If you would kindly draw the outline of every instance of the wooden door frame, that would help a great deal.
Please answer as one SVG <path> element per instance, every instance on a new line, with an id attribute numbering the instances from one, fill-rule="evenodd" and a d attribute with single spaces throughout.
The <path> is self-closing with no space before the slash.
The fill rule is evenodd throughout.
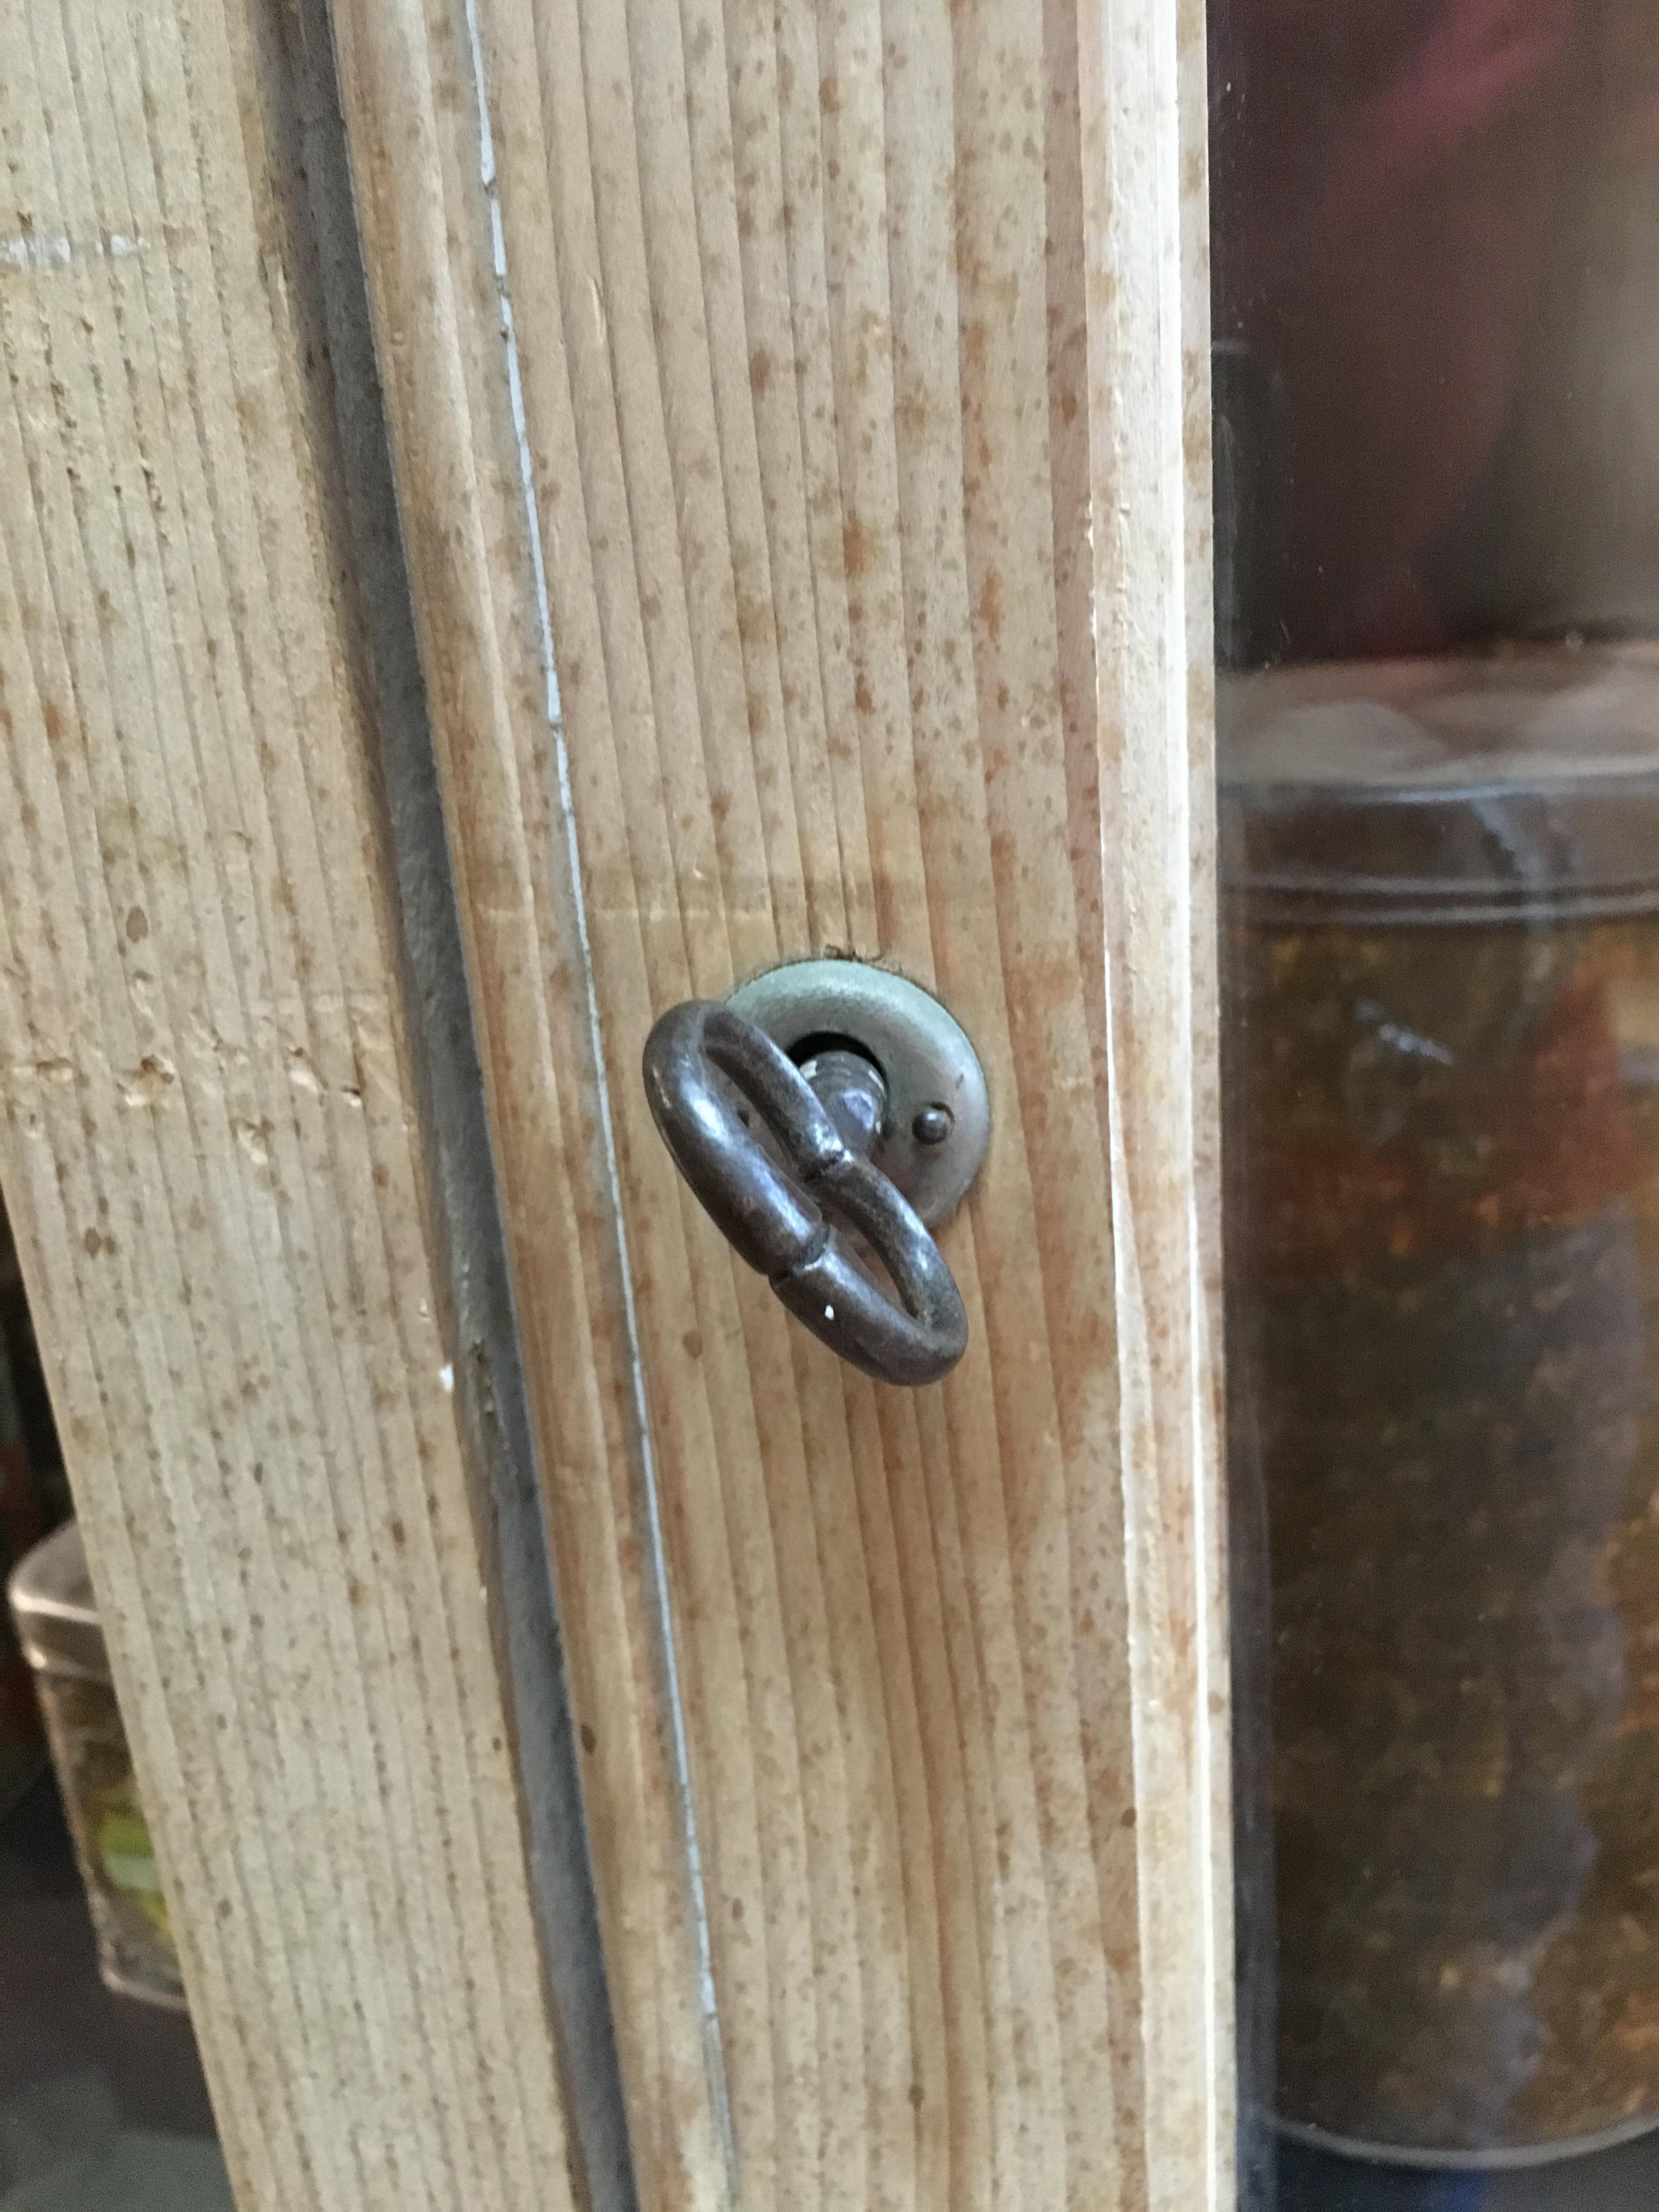
<path id="1" fill-rule="evenodd" d="M 30 3 L 0 26 L 0 122 L 10 164 L 1 235 L 0 737 L 3 737 L 3 1185 L 237 2203 L 247 2209 L 624 2205 L 628 2175 L 545 1556 L 332 72 L 321 6 Z"/>
<path id="2" fill-rule="evenodd" d="M 701 1659 L 676 1561 L 687 1557 L 653 1437 L 681 1389 L 654 1345 L 653 1269 L 612 1054 L 622 1013 L 587 957 L 594 914 L 619 894 L 595 877 L 571 609 L 592 594 L 597 643 L 622 598 L 651 631 L 650 590 L 548 502 L 548 352 L 556 334 L 513 273 L 548 241 L 579 252 L 571 201 L 539 160 L 537 26 L 554 0 L 331 0 L 348 144 L 418 636 L 418 669 L 340 161 L 322 0 L 30 0 L 0 30 L 16 201 L 0 317 L 11 375 L 0 422 L 0 704 L 6 709 L 1 1164 L 239 2202 L 250 2208 L 641 2203 L 775 2212 L 813 2108 L 732 2070 L 733 1940 L 709 1931 L 714 1749 L 693 1724 L 676 1668 Z M 1125 1686 L 1120 1887 L 1137 1965 L 1129 2016 L 1110 2024 L 1130 2092 L 1097 2127 L 1086 2106 L 1084 2045 L 1059 2006 L 1056 2048 L 1083 2087 L 1066 2107 L 1066 2143 L 1018 2149 L 1018 2088 L 979 2115 L 998 2161 L 984 2201 L 1229 2211 L 1234 2201 L 1229 1733 L 1221 1511 L 1207 214 L 1203 10 L 1189 0 L 1049 0 L 1033 37 L 1076 75 L 1042 131 L 1078 133 L 1076 255 L 1050 283 L 1072 306 L 1071 368 L 1032 385 L 1018 338 L 974 402 L 986 436 L 1018 442 L 1022 398 L 1080 398 L 1088 531 L 1055 516 L 1054 590 L 1087 624 L 1093 705 L 1071 699 L 1067 775 L 1089 808 L 1099 947 L 1079 991 L 1094 1039 L 1109 1194 L 1114 1485 L 1127 1603 L 1112 1664 Z M 890 9 L 904 37 L 861 50 L 856 0 L 816 11 L 850 59 L 810 89 L 846 160 L 896 160 L 889 252 L 981 234 L 993 252 L 1033 75 L 1026 0 Z M 949 2071 L 906 2087 L 888 2121 L 824 2105 L 824 2136 L 867 2175 L 860 2201 L 934 2204 Z M 960 109 L 955 177 L 929 179 L 908 150 L 860 153 L 845 100 L 939 71 Z M 691 99 L 689 174 L 733 196 L 734 238 L 785 189 Z M 610 276 L 590 295 L 602 345 L 614 318 L 672 287 L 672 197 L 642 204 L 641 289 Z M 657 0 L 571 0 L 572 58 L 655 22 Z M 744 347 L 768 520 L 783 514 L 764 346 Z M 624 525 L 670 559 L 684 525 L 671 475 Z M 922 437 L 895 385 L 862 431 L 902 451 Z M 690 1217 L 675 1216 L 690 1284 L 726 1307 Z M 720 27 L 689 1 L 684 54 L 696 86 Z M 628 326 L 641 365 L 678 375 L 660 318 Z M 618 2076 L 573 1775 L 581 1766 Z M 804 2020 L 815 2002 L 757 1970 L 757 1998 Z M 793 96 L 727 81 L 738 124 Z M 828 2207 L 846 2174 L 820 2154 L 804 2188 Z M 908 1974 L 924 1966 L 929 1915 L 903 1915 Z M 722 34 L 739 43 L 762 18 L 727 0 Z M 829 1406 L 821 1370 L 796 1369 L 803 1406 Z M 544 1514 L 555 1566 L 563 1655 L 547 1599 Z M 947 185 L 967 231 L 929 228 Z M 685 692 L 686 712 L 716 728 L 717 705 Z"/>

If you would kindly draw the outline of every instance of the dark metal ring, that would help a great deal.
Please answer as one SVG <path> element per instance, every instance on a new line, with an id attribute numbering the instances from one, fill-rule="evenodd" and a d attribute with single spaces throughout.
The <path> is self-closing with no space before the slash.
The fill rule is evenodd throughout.
<path id="1" fill-rule="evenodd" d="M 841 1358 L 879 1380 L 915 1387 L 938 1381 L 960 1360 L 969 1339 L 966 1310 L 949 1266 L 916 1213 L 886 1176 L 848 1146 L 800 1071 L 764 1032 L 721 1004 L 695 1001 L 678 1006 L 655 1023 L 643 1054 L 644 1081 L 654 1120 L 684 1176 L 718 1226 L 748 1264 L 766 1275 L 781 1302 Z M 901 1304 L 884 1295 L 840 1244 L 825 1210 L 861 1233 L 890 1275 Z M 780 1169 L 744 1123 L 717 1073 L 749 1101 L 773 1134 L 794 1174 Z"/>

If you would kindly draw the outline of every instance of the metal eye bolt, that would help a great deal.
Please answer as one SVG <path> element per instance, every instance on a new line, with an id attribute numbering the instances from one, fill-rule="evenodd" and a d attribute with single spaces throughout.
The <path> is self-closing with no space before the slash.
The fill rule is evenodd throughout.
<path id="1" fill-rule="evenodd" d="M 762 1029 L 722 1004 L 694 1000 L 675 1007 L 656 1022 L 644 1049 L 643 1071 L 652 1114 L 678 1166 L 712 1218 L 749 1265 L 766 1275 L 782 1304 L 839 1356 L 878 1380 L 915 1388 L 940 1379 L 959 1362 L 968 1342 L 967 1311 L 948 1265 L 916 1212 L 866 1155 L 881 1134 L 889 1102 L 879 1069 L 854 1049 L 826 1046 L 799 1068 Z M 886 1297 L 845 1249 L 835 1220 L 860 1233 L 891 1278 L 898 1298 Z M 745 1099 L 777 1144 L 787 1166 L 780 1166 L 743 1118 L 726 1085 Z"/>

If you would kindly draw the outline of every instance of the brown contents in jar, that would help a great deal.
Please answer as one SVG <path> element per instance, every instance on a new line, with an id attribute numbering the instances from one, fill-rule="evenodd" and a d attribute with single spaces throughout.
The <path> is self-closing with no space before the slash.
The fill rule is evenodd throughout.
<path id="1" fill-rule="evenodd" d="M 1472 2154 L 1556 2145 L 1659 2116 L 1659 921 L 1449 927 L 1251 925 L 1247 910 L 1231 932 L 1236 1130 L 1245 1169 L 1231 1246 L 1235 1479 L 1266 1480 L 1272 1572 L 1273 1793 L 1279 1950 L 1278 2109 L 1285 2118 L 1377 2147 Z"/>

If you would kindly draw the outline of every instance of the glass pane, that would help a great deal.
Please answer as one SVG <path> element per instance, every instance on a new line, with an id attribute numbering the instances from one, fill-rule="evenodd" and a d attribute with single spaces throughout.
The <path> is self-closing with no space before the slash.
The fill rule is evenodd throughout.
<path id="1" fill-rule="evenodd" d="M 1237 1661 L 1241 2002 L 1249 2212 L 1595 2212 L 1659 2203 L 1659 18 L 1644 0 L 1221 0 L 1212 11 L 1230 1419 Z"/>
<path id="2" fill-rule="evenodd" d="M 0 2212 L 230 2212 L 231 2199 L 179 1978 L 178 1963 L 63 1475 L 9 1235 L 0 1216 L 0 1577 L 9 1584 L 10 1608 L 0 1607 Z"/>

